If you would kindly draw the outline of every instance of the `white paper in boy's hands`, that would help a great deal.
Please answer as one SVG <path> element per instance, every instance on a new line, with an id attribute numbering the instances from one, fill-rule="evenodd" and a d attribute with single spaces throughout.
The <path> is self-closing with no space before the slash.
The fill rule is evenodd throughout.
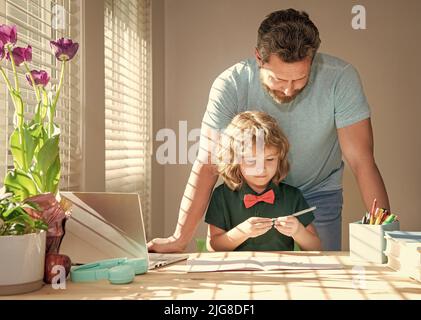
<path id="1" fill-rule="evenodd" d="M 290 215 L 277 218 L 272 218 L 272 226 L 274 226 L 275 222 L 277 219 L 281 220 L 285 220 L 286 218 L 290 216 L 294 216 L 296 217 L 311 211 L 313 211 L 317 208 L 314 206 L 313 207 L 303 210 L 297 212 Z"/>

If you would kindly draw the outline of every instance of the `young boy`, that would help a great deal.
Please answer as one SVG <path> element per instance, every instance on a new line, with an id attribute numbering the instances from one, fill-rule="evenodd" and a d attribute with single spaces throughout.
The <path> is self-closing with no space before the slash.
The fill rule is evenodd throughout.
<path id="1" fill-rule="evenodd" d="M 212 195 L 205 219 L 209 226 L 208 230 L 207 245 L 208 250 L 221 251 L 241 250 L 246 251 L 270 250 L 277 251 L 293 250 L 295 241 L 302 250 L 321 250 L 320 240 L 312 223 L 314 216 L 312 211 L 294 218 L 291 214 L 309 207 L 300 190 L 281 182 L 287 174 L 289 167 L 287 156 L 289 145 L 287 139 L 277 124 L 276 120 L 264 112 L 248 111 L 236 115 L 230 124 L 224 132 L 223 144 L 218 156 L 218 167 L 224 183 L 215 189 Z M 264 142 L 263 148 L 259 148 L 258 142 Z M 244 139 L 244 132 L 249 133 L 248 139 Z M 264 158 L 259 161 L 259 156 Z"/>

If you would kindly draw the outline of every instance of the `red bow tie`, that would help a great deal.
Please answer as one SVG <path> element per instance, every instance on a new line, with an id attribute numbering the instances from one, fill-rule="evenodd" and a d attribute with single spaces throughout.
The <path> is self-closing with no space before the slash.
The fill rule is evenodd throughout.
<path id="1" fill-rule="evenodd" d="M 254 195 L 252 194 L 248 194 L 244 195 L 244 199 L 243 199 L 245 207 L 248 208 L 252 207 L 252 206 L 261 201 L 272 204 L 274 203 L 275 195 L 273 189 L 272 189 L 259 196 Z"/>

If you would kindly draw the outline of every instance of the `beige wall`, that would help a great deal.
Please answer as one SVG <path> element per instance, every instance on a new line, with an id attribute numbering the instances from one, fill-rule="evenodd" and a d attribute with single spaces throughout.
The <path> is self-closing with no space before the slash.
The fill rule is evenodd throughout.
<path id="1" fill-rule="evenodd" d="M 164 17 L 164 0 L 154 0 L 152 3 L 152 64 L 153 94 L 152 98 L 153 104 L 153 120 L 152 129 L 154 137 L 159 129 L 165 127 L 165 87 L 164 78 L 165 66 L 164 62 L 165 56 L 165 45 L 164 28 L 165 24 Z M 161 237 L 164 233 L 165 207 L 164 189 L 165 187 L 165 167 L 158 164 L 153 157 L 152 164 L 152 237 Z M 155 154 L 156 150 L 159 145 L 154 139 L 153 149 Z"/>
<path id="2" fill-rule="evenodd" d="M 160 38 L 153 38 L 159 43 L 160 52 L 154 52 L 154 76 L 161 80 L 154 82 L 154 116 L 158 113 L 158 120 L 154 121 L 154 133 L 162 125 L 178 131 L 178 120 L 187 120 L 189 129 L 199 127 L 206 105 L 210 87 L 215 77 L 225 69 L 240 60 L 252 55 L 258 26 L 265 15 L 277 9 L 293 7 L 306 10 L 319 29 L 322 41 L 320 51 L 335 55 L 352 63 L 359 70 L 372 111 L 372 117 L 375 140 L 375 156 L 388 190 L 393 211 L 400 215 L 402 230 L 421 230 L 421 200 L 419 183 L 421 176 L 421 145 L 418 130 L 418 122 L 421 117 L 421 98 L 418 92 L 420 84 L 419 76 L 421 69 L 421 21 L 418 16 L 421 11 L 421 2 L 417 0 L 388 1 L 368 0 L 355 1 L 347 0 L 290 1 L 268 0 L 154 0 L 154 19 L 158 16 L 163 20 L 153 21 Z M 164 223 L 154 228 L 154 235 L 171 235 L 176 224 L 179 206 L 191 165 L 155 165 L 153 170 L 159 174 L 154 190 L 153 201 L 161 210 L 153 212 L 161 219 L 162 209 L 164 213 Z M 344 176 L 343 249 L 348 249 L 348 223 L 358 219 L 365 213 L 354 177 L 347 168 Z M 367 11 L 367 30 L 353 30 L 351 26 L 351 7 L 356 4 L 363 4 Z M 202 224 L 197 235 L 203 236 L 205 228 Z"/>
<path id="3" fill-rule="evenodd" d="M 82 10 L 84 23 L 82 33 L 82 40 L 85 45 L 81 47 L 83 58 L 82 57 L 83 69 L 83 115 L 83 152 L 84 156 L 83 167 L 83 179 L 82 183 L 84 191 L 105 191 L 105 120 L 105 83 L 103 79 L 105 78 L 104 53 L 104 0 L 81 1 L 83 7 Z"/>

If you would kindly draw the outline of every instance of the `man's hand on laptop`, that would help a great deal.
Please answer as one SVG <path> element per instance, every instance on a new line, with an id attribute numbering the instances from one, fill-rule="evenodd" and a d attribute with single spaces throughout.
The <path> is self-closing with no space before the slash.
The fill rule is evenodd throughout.
<path id="1" fill-rule="evenodd" d="M 169 253 L 180 253 L 185 251 L 186 245 L 181 243 L 181 241 L 173 236 L 171 236 L 167 238 L 156 238 L 148 242 L 148 252 Z"/>

